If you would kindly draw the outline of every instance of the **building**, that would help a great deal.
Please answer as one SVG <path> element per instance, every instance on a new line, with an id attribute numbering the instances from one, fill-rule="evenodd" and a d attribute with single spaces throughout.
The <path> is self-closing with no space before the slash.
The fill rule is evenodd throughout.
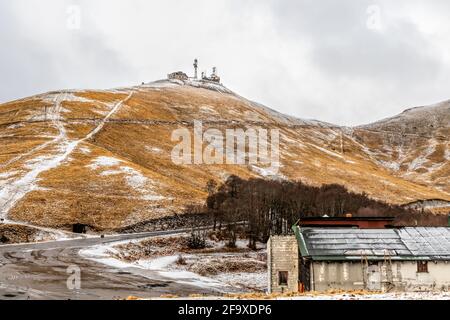
<path id="1" fill-rule="evenodd" d="M 187 81 L 191 79 L 191 80 L 198 81 L 198 73 L 199 63 L 198 59 L 195 59 L 193 64 L 194 68 L 194 76 L 193 78 L 189 78 L 189 76 L 185 73 L 181 71 L 176 72 L 168 74 L 168 79 L 171 80 Z M 207 82 L 211 82 L 220 84 L 221 83 L 221 79 L 218 75 L 216 66 L 214 67 L 211 75 L 209 76 L 206 75 L 206 72 L 202 72 L 201 79 L 200 81 Z"/>
<path id="2" fill-rule="evenodd" d="M 381 291 L 428 291 L 433 290 L 450 291 L 450 228 L 426 228 L 420 227 L 410 228 L 374 229 L 339 227 L 306 227 L 298 224 L 293 227 L 295 235 L 289 236 L 274 236 L 269 239 L 268 248 L 269 292 L 327 291 L 331 289 Z"/>
<path id="3" fill-rule="evenodd" d="M 220 78 L 217 73 L 217 69 L 218 68 L 214 67 L 211 76 L 208 77 L 203 71 L 202 75 L 202 79 L 203 81 L 207 81 L 216 83 L 220 83 L 221 82 L 221 78 Z"/>
<path id="4" fill-rule="evenodd" d="M 333 228 L 342 227 L 351 227 L 363 229 L 382 229 L 392 227 L 395 219 L 394 217 L 353 217 L 352 215 L 348 215 L 345 217 L 314 217 L 302 218 L 297 224 L 303 227 L 335 227 Z"/>
<path id="5" fill-rule="evenodd" d="M 170 80 L 174 80 L 187 81 L 189 78 L 186 73 L 185 73 L 181 71 L 177 71 L 179 72 L 175 72 L 168 75 L 168 79 Z"/>

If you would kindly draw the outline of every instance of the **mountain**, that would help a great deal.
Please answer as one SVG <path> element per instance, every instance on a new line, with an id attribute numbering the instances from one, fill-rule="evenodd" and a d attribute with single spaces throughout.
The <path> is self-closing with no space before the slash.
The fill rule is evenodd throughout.
<path id="1" fill-rule="evenodd" d="M 392 171 L 394 175 L 425 185 L 430 185 L 443 192 L 450 193 L 450 100 L 430 106 L 408 109 L 398 116 L 380 121 L 373 124 L 359 127 L 354 130 L 359 142 L 367 147 L 367 152 L 382 166 Z"/>
<path id="2" fill-rule="evenodd" d="M 3 145 L 0 151 L 0 217 L 9 221 L 18 221 L 46 227 L 63 228 L 75 223 L 83 223 L 102 229 L 114 229 L 181 213 L 186 205 L 203 203 L 207 195 L 205 185 L 210 178 L 220 182 L 233 174 L 243 178 L 254 177 L 301 180 L 312 185 L 335 183 L 341 184 L 356 192 L 365 192 L 374 198 L 397 204 L 410 203 L 418 200 L 439 199 L 450 201 L 449 166 L 449 103 L 410 110 L 396 117 L 367 126 L 345 128 L 318 121 L 304 120 L 284 115 L 236 94 L 219 84 L 199 81 L 162 80 L 140 86 L 107 90 L 69 90 L 47 93 L 0 105 L 0 137 Z M 235 128 L 263 128 L 280 130 L 280 172 L 272 172 L 263 166 L 251 165 L 176 165 L 170 158 L 176 142 L 171 141 L 174 130 L 186 128 L 193 132 L 194 120 L 203 122 L 204 129 L 213 128 L 222 132 Z"/>

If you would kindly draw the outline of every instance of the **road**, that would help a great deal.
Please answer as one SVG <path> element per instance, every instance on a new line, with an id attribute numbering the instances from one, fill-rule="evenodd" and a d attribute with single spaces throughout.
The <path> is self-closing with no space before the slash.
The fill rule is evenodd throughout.
<path id="1" fill-rule="evenodd" d="M 216 292 L 162 278 L 156 272 L 137 268 L 117 269 L 84 258 L 79 255 L 79 250 L 99 245 L 122 241 L 168 235 L 174 235 L 186 232 L 186 230 L 176 230 L 178 231 L 154 232 L 109 236 L 103 239 L 99 237 L 91 238 L 30 244 L 8 245 L 0 246 L 0 299 L 8 299 L 21 300 L 25 299 L 38 300 L 44 299 L 73 300 L 123 299 L 129 296 L 148 297 L 159 297 L 163 295 L 175 293 L 179 296 L 186 296 L 196 293 L 212 294 Z M 78 266 L 81 271 L 81 288 L 77 290 L 68 290 L 67 281 L 70 276 L 67 271 L 70 266 Z"/>

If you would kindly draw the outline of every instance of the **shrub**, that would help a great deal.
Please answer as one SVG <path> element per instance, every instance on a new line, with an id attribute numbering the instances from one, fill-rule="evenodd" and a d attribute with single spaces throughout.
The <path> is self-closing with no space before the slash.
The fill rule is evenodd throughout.
<path id="1" fill-rule="evenodd" d="M 179 265 L 187 265 L 187 263 L 185 259 L 182 255 L 179 255 L 176 261 L 176 264 Z"/>
<path id="2" fill-rule="evenodd" d="M 206 233 L 198 230 L 197 231 L 193 230 L 190 236 L 187 240 L 187 247 L 190 249 L 202 249 L 206 248 Z"/>

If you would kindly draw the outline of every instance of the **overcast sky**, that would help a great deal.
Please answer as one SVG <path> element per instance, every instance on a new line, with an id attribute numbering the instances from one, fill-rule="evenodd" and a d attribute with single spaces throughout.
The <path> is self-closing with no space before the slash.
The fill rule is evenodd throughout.
<path id="1" fill-rule="evenodd" d="M 165 78 L 170 71 L 183 70 L 192 74 L 192 59 L 199 58 L 201 71 L 217 66 L 225 85 L 240 94 L 282 112 L 302 118 L 312 118 L 344 125 L 364 124 L 399 113 L 408 107 L 432 104 L 450 98 L 450 1 L 388 0 L 384 1 L 346 0 L 227 0 L 154 1 L 144 0 L 0 0 L 0 103 L 46 91 L 68 88 L 107 88 L 130 85 Z"/>

